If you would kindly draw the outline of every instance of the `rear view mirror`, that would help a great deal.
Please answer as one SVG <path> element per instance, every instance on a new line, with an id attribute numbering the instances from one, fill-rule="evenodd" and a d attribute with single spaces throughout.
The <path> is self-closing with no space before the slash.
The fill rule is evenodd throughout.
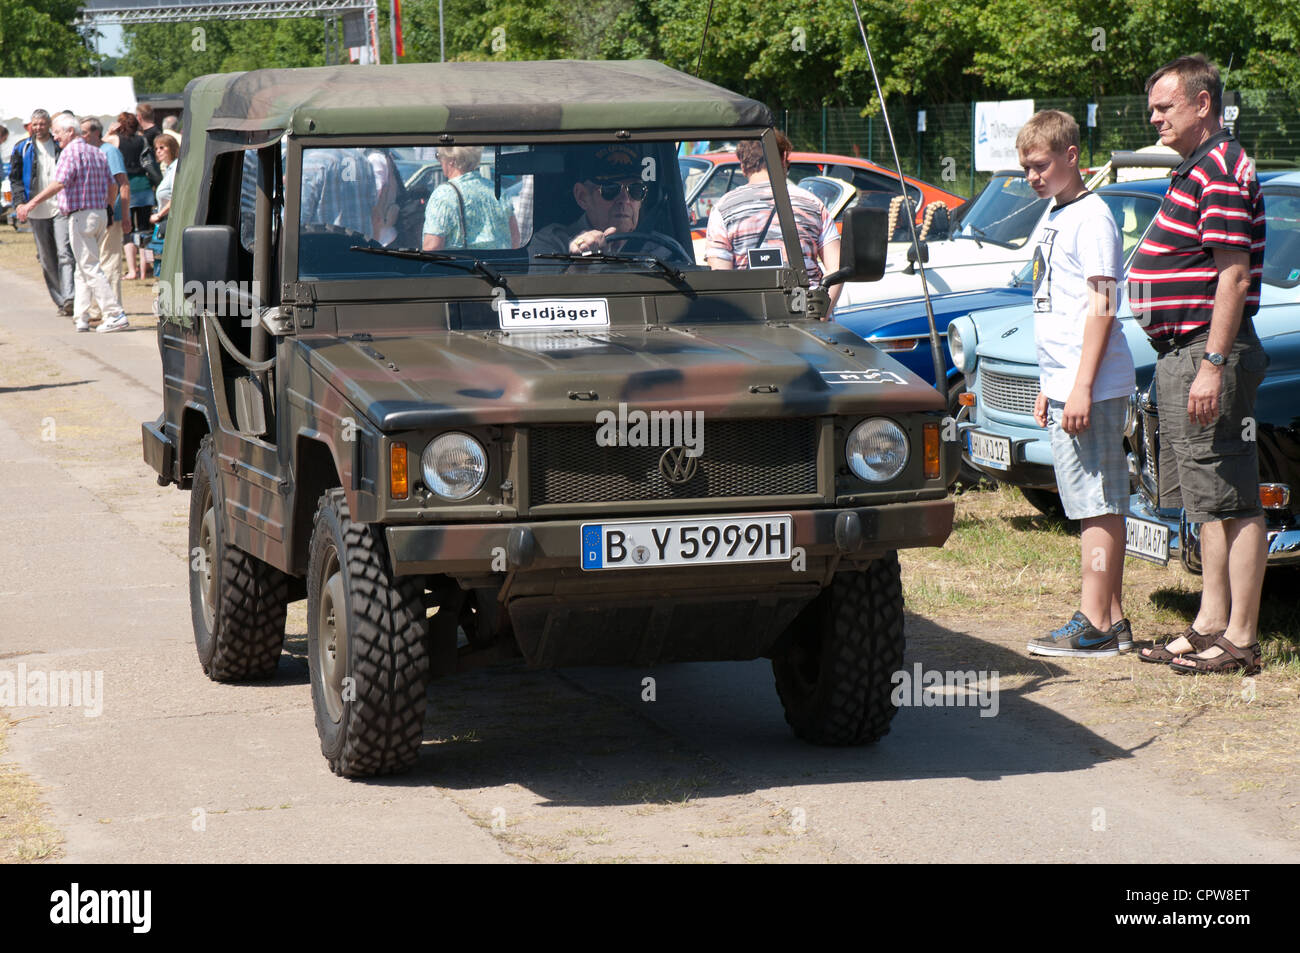
<path id="1" fill-rule="evenodd" d="M 889 213 L 886 209 L 864 206 L 849 208 L 844 214 L 840 246 L 840 268 L 823 279 L 822 286 L 828 286 L 846 281 L 877 281 L 884 275 L 887 254 Z"/>

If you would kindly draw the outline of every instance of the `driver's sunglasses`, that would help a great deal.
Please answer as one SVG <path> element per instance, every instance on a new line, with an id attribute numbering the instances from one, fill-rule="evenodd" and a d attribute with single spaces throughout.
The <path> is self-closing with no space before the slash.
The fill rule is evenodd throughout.
<path id="1" fill-rule="evenodd" d="M 632 201 L 643 201 L 648 193 L 648 184 L 639 181 L 631 183 L 607 183 L 597 185 L 596 190 L 604 201 L 611 202 L 616 200 L 624 190 Z"/>

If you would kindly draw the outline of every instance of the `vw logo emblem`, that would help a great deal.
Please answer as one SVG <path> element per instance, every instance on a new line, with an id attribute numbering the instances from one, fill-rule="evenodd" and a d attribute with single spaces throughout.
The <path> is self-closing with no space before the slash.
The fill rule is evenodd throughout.
<path id="1" fill-rule="evenodd" d="M 685 447 L 677 446 L 668 449 L 662 455 L 659 462 L 659 469 L 664 478 L 670 483 L 680 485 L 688 483 L 696 474 L 698 466 L 698 457 L 688 455 Z"/>
<path id="2" fill-rule="evenodd" d="M 1002 338 L 1006 338 L 1015 333 L 1019 330 L 1018 326 L 1010 328 L 1001 335 Z"/>

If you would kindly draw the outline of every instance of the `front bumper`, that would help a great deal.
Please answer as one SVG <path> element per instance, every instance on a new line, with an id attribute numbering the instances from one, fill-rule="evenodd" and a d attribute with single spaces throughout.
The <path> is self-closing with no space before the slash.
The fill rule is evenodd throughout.
<path id="1" fill-rule="evenodd" d="M 998 422 L 981 420 L 959 423 L 961 454 L 964 462 L 993 480 L 1021 487 L 1056 490 L 1056 481 L 1048 432 L 1039 428 L 1014 427 Z M 976 463 L 969 453 L 966 434 L 971 429 L 1010 440 L 1011 458 L 1010 467 L 1005 470 Z"/>
<path id="2" fill-rule="evenodd" d="M 465 576 L 508 571 L 579 570 L 581 553 L 581 525 L 599 521 L 598 517 L 586 519 L 479 524 L 388 526 L 385 532 L 396 575 L 444 574 Z M 870 559 L 900 548 L 942 546 L 952 530 L 954 503 L 948 498 L 865 507 L 760 511 L 743 514 L 715 514 L 721 516 L 779 513 L 792 516 L 794 548 L 802 549 L 809 560 L 839 557 Z M 644 570 L 644 572 L 698 572 L 692 566 Z M 642 572 L 632 569 L 614 571 L 616 575 Z M 678 514 L 666 514 L 645 519 L 669 518 Z M 757 563 L 751 566 L 782 565 Z"/>
<path id="3" fill-rule="evenodd" d="M 1184 511 L 1179 510 L 1176 515 L 1167 510 L 1158 510 L 1144 494 L 1139 492 L 1130 496 L 1130 514 L 1135 517 L 1164 524 L 1169 530 L 1169 553 L 1171 560 L 1176 554 L 1189 572 L 1200 574 L 1202 570 L 1200 538 L 1200 524 L 1187 522 Z M 1271 516 L 1266 512 L 1266 531 L 1268 543 L 1267 566 L 1300 566 L 1300 528 L 1271 525 Z"/>

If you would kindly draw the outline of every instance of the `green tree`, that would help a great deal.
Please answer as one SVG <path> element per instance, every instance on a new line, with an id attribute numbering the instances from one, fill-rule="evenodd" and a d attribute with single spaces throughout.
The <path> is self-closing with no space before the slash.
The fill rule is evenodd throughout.
<path id="1" fill-rule="evenodd" d="M 0 77 L 43 77 L 88 75 L 92 69 L 94 61 L 84 39 L 71 24 L 77 15 L 78 0 L 0 0 Z"/>

